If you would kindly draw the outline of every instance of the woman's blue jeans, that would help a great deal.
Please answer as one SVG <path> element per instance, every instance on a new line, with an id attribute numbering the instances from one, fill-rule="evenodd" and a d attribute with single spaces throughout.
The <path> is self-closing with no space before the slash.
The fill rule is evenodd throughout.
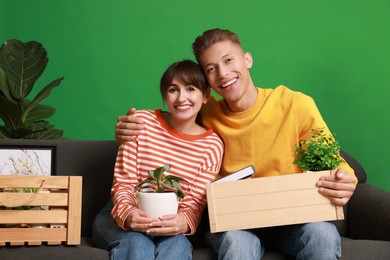
<path id="1" fill-rule="evenodd" d="M 341 257 L 341 238 L 336 228 L 332 223 L 326 222 L 315 222 L 306 224 L 257 229 L 236 231 L 231 231 L 219 233 L 206 233 L 206 241 L 218 255 L 218 259 L 231 260 L 243 259 L 248 260 L 260 260 L 266 250 L 274 250 L 283 252 L 297 259 L 310 259 L 323 260 L 337 259 Z"/>
<path id="2" fill-rule="evenodd" d="M 111 210 L 113 206 L 111 200 L 97 215 L 94 221 L 92 231 L 93 242 L 99 247 L 110 251 L 111 260 L 129 260 L 136 259 L 143 260 L 162 259 L 167 260 L 192 259 L 192 245 L 184 235 L 152 237 L 143 233 L 124 230 L 118 227 L 111 215 Z"/>

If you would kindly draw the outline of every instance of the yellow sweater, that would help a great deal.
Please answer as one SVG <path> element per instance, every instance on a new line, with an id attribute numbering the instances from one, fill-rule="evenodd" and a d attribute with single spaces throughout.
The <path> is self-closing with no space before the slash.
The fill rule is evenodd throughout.
<path id="1" fill-rule="evenodd" d="M 302 139 L 311 139 L 311 129 L 324 128 L 324 134 L 331 134 L 318 109 L 313 99 L 302 93 L 293 91 L 283 86 L 279 86 L 275 89 L 264 89 L 258 88 L 258 96 L 254 105 L 242 112 L 231 112 L 223 99 L 217 100 L 214 96 L 210 97 L 209 101 L 203 108 L 201 112 L 201 119 L 204 126 L 211 128 L 222 138 L 225 146 L 225 151 L 220 174 L 224 176 L 252 163 L 256 170 L 255 177 L 271 176 L 303 172 L 293 163 L 295 146 Z M 340 166 L 353 175 L 353 170 L 347 163 L 344 163 Z"/>

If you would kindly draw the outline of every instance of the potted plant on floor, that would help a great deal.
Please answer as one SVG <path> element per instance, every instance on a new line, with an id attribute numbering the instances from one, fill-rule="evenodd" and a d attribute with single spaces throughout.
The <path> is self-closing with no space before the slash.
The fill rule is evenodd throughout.
<path id="1" fill-rule="evenodd" d="M 172 166 L 166 165 L 152 170 L 147 170 L 150 177 L 140 182 L 133 191 L 138 193 L 138 208 L 155 218 L 170 214 L 176 214 L 178 209 L 178 201 L 182 199 L 184 195 L 180 182 L 189 182 L 183 178 L 173 175 L 164 175 L 164 171 L 168 172 Z M 148 191 L 141 191 L 146 190 Z"/>
<path id="2" fill-rule="evenodd" d="M 309 140 L 301 140 L 295 147 L 294 162 L 292 162 L 306 172 L 309 171 L 315 171 L 334 170 L 344 161 L 341 155 L 341 148 L 337 140 L 332 136 L 325 136 L 323 127 L 316 129 L 312 129 L 312 138 Z"/>

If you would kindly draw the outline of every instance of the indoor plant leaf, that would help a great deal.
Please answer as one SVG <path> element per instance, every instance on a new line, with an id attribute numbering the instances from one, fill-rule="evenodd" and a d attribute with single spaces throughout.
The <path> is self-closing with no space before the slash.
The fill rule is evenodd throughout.
<path id="1" fill-rule="evenodd" d="M 170 165 L 164 165 L 166 166 L 159 167 L 153 170 L 147 170 L 150 177 L 144 180 L 135 186 L 134 193 L 144 188 L 143 185 L 147 183 L 156 185 L 152 187 L 147 186 L 151 188 L 157 193 L 164 193 L 167 187 L 169 192 L 173 192 L 177 195 L 178 199 L 182 199 L 184 195 L 179 181 L 188 182 L 188 181 L 181 177 L 173 175 L 163 175 L 164 171 L 169 171 L 171 167 Z"/>
<path id="2" fill-rule="evenodd" d="M 4 122 L 7 127 L 11 129 L 15 129 L 22 124 L 22 123 L 19 111 L 20 109 L 17 104 L 9 100 L 4 96 L 0 96 L 0 105 L 1 103 L 0 110 L 0 117 Z"/>
<path id="3" fill-rule="evenodd" d="M 61 138 L 63 134 L 63 132 L 62 130 L 54 129 L 46 129 L 48 130 L 43 130 L 30 134 L 25 137 L 27 139 L 39 139 L 52 140 L 56 140 Z"/>
<path id="4" fill-rule="evenodd" d="M 299 167 L 304 171 L 311 171 L 332 170 L 336 169 L 340 164 L 343 160 L 340 154 L 341 152 L 341 148 L 336 139 L 332 136 L 325 136 L 323 127 L 316 129 L 311 129 L 312 136 L 310 140 L 300 140 L 298 145 L 295 146 L 294 162 L 293 163 Z"/>
<path id="5" fill-rule="evenodd" d="M 178 199 L 180 200 L 184 198 L 184 193 L 179 182 L 177 181 L 173 181 L 173 186 L 177 189 L 177 193 L 176 191 Z M 187 182 L 187 181 L 183 179 L 183 180 Z"/>
<path id="6" fill-rule="evenodd" d="M 38 122 L 34 122 L 29 128 L 25 129 L 18 129 L 19 133 L 17 134 L 23 137 L 21 138 L 28 139 L 60 139 L 64 131 L 60 130 L 54 129 L 54 126 L 49 124 L 49 122 L 45 121 L 40 121 Z"/>
<path id="7" fill-rule="evenodd" d="M 26 113 L 26 117 L 24 123 L 28 126 L 35 122 L 48 118 L 54 114 L 55 113 L 55 109 L 49 106 L 45 105 L 36 105 L 27 115 Z"/>
<path id="8" fill-rule="evenodd" d="M 164 180 L 163 175 L 164 171 L 169 171 L 170 169 L 170 165 L 167 165 L 157 168 L 151 172 L 149 172 L 150 176 L 152 174 L 154 179 L 156 183 L 156 192 L 164 192 Z"/>
<path id="9" fill-rule="evenodd" d="M 17 138 L 28 139 L 42 139 L 38 137 L 42 135 L 41 133 L 52 129 L 54 127 L 51 125 L 46 121 L 38 121 L 40 122 L 35 122 L 29 126 L 24 128 L 20 127 L 13 129 L 10 131 L 11 135 Z"/>
<path id="10" fill-rule="evenodd" d="M 135 186 L 134 191 L 135 192 L 139 191 L 145 183 L 150 183 L 154 181 L 155 181 L 153 177 L 149 177 L 151 178 L 148 178 L 139 183 Z"/>
<path id="11" fill-rule="evenodd" d="M 175 182 L 180 181 L 187 182 L 187 183 L 189 182 L 185 179 L 181 177 L 172 175 L 169 175 L 165 177 L 165 179 L 173 181 L 177 181 Z"/>
<path id="12" fill-rule="evenodd" d="M 9 88 L 11 96 L 16 100 L 20 100 L 26 97 L 31 91 L 36 81 L 44 71 L 48 62 L 47 52 L 43 45 L 35 41 L 24 43 L 16 39 L 12 39 L 5 42 L 0 48 L 0 65 L 4 70 L 7 76 L 6 78 Z"/>
<path id="13" fill-rule="evenodd" d="M 9 139 L 10 137 L 10 136 L 6 128 L 7 127 L 1 126 L 0 127 L 0 139 Z"/>
<path id="14" fill-rule="evenodd" d="M 41 90 L 30 104 L 30 105 L 26 107 L 22 114 L 22 120 L 25 121 L 28 113 L 37 105 L 40 101 L 49 96 L 52 89 L 60 84 L 64 77 L 62 77 L 55 80 L 50 83 L 44 88 Z"/>
<path id="15" fill-rule="evenodd" d="M 6 78 L 4 71 L 0 71 L 0 90 L 2 93 L 8 100 L 13 101 L 13 99 L 10 93 L 9 88 L 7 83 Z"/>

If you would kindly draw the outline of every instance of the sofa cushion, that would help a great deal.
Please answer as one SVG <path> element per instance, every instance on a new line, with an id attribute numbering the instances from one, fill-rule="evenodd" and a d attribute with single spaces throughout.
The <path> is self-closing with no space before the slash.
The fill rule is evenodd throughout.
<path id="1" fill-rule="evenodd" d="M 390 241 L 365 240 L 355 240 L 343 237 L 342 238 L 342 259 L 360 260 L 375 259 L 390 259 Z"/>
<path id="2" fill-rule="evenodd" d="M 0 259 L 25 260 L 25 259 L 32 260 L 79 260 L 81 259 L 86 260 L 90 259 L 97 260 L 109 260 L 109 255 L 108 251 L 91 246 L 89 239 L 82 239 L 81 244 L 76 246 L 58 245 L 46 245 L 44 244 L 40 246 L 6 246 L 0 247 Z"/>

